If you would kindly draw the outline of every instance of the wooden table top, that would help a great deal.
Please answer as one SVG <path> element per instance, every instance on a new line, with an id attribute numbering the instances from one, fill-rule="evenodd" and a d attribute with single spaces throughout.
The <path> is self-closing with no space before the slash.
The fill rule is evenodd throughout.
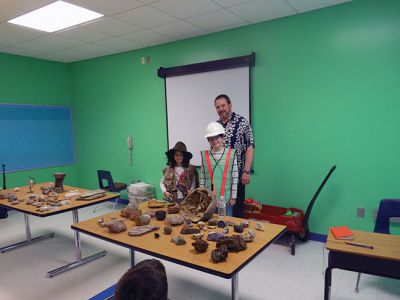
<path id="1" fill-rule="evenodd" d="M 6 199 L 0 199 L 0 205 L 15 210 L 32 215 L 40 217 L 45 217 L 84 207 L 103 202 L 119 197 L 119 194 L 108 193 L 103 197 L 91 200 L 76 200 L 77 196 L 73 197 L 69 200 L 70 204 L 59 206 L 49 211 L 43 212 L 39 212 L 37 207 L 30 205 L 26 205 L 26 200 L 29 195 L 41 195 L 41 190 L 40 186 L 47 183 L 41 183 L 35 185 L 32 189 L 33 193 L 29 193 L 29 186 L 20 187 L 18 191 L 14 191 L 14 188 L 7 189 L 0 191 L 4 194 L 13 193 L 19 199 L 23 198 L 25 200 L 19 204 L 13 205 Z M 66 193 L 73 191 L 77 191 L 81 193 L 88 190 L 75 187 L 64 185 L 64 192 L 59 194 L 58 193 L 58 198 L 63 200 Z"/>
<path id="2" fill-rule="evenodd" d="M 369 245 L 373 246 L 373 249 L 364 248 L 345 244 L 346 240 L 336 240 L 329 230 L 328 237 L 326 247 L 329 250 L 340 252 L 363 255 L 367 256 L 399 261 L 400 259 L 400 236 L 398 235 L 382 234 L 370 232 L 358 231 L 352 230 L 354 239 L 347 242 Z"/>
<path id="3" fill-rule="evenodd" d="M 165 221 L 159 221 L 155 218 L 151 219 L 150 225 L 158 225 L 160 229 L 141 236 L 129 236 L 127 231 L 119 233 L 109 233 L 107 228 L 99 226 L 98 221 L 100 216 L 71 225 L 71 228 L 110 242 L 129 248 L 163 259 L 218 276 L 226 278 L 230 278 L 247 264 L 260 253 L 279 236 L 286 231 L 286 226 L 268 223 L 263 223 L 265 226 L 265 231 L 256 231 L 256 235 L 254 241 L 247 243 L 247 249 L 237 253 L 230 252 L 226 261 L 219 263 L 214 263 L 211 259 L 211 251 L 215 249 L 216 242 L 208 241 L 209 245 L 208 250 L 204 253 L 196 253 L 192 245 L 194 241 L 191 237 L 193 235 L 183 235 L 187 244 L 178 246 L 170 241 L 172 236 L 177 236 L 183 225 L 173 227 L 172 234 L 166 235 L 163 230 L 166 223 Z M 120 211 L 115 211 L 102 216 L 105 222 L 110 221 L 112 217 L 123 219 L 120 215 Z M 205 233 L 203 239 L 206 240 L 208 232 L 215 231 L 222 232 L 222 228 L 218 228 L 201 231 Z M 134 221 L 126 220 L 127 229 L 129 230 L 135 226 Z M 226 217 L 226 220 L 234 221 L 237 225 L 244 219 Z M 141 204 L 140 208 L 144 211 L 148 210 L 147 202 Z M 233 227 L 229 226 L 229 230 L 228 236 L 239 233 L 233 232 Z M 254 229 L 255 221 L 250 221 L 250 228 Z M 160 237 L 157 240 L 154 235 L 155 232 L 159 233 Z"/>

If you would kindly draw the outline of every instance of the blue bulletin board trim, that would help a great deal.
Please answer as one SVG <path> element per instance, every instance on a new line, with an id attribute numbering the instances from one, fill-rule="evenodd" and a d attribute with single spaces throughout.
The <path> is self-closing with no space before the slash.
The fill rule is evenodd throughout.
<path id="1" fill-rule="evenodd" d="M 0 163 L 6 164 L 6 172 L 17 171 L 72 164 L 76 163 L 74 138 L 72 122 L 72 112 L 70 107 L 62 106 L 0 103 Z"/>

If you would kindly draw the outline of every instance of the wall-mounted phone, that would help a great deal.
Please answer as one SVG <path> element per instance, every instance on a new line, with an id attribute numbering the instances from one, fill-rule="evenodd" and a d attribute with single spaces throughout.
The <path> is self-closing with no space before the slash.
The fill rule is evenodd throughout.
<path id="1" fill-rule="evenodd" d="M 132 167 L 132 156 L 133 144 L 133 140 L 131 136 L 128 136 L 127 139 L 127 144 L 129 152 L 129 162 Z"/>

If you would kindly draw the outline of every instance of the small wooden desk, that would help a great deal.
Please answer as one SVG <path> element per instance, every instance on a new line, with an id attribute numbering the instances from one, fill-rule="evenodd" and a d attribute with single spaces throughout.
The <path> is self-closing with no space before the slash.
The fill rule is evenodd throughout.
<path id="1" fill-rule="evenodd" d="M 131 266 L 135 266 L 134 254 L 134 250 L 162 259 L 197 270 L 220 277 L 231 279 L 232 295 L 232 299 L 239 300 L 238 283 L 238 272 L 249 263 L 268 246 L 286 231 L 286 227 L 281 225 L 265 223 L 265 231 L 256 231 L 256 235 L 255 240 L 247 244 L 247 249 L 238 253 L 230 253 L 226 262 L 214 263 L 211 259 L 211 251 L 215 249 L 215 242 L 209 241 L 209 246 L 207 252 L 199 254 L 195 252 L 191 243 L 194 242 L 190 235 L 184 235 L 187 244 L 178 246 L 171 243 L 171 237 L 179 234 L 182 226 L 173 227 L 173 232 L 169 235 L 164 234 L 163 229 L 166 224 L 165 221 L 158 221 L 154 218 L 152 218 L 150 225 L 156 225 L 161 228 L 156 231 L 161 235 L 157 240 L 154 236 L 154 232 L 148 233 L 142 236 L 134 237 L 128 235 L 127 231 L 117 234 L 113 233 L 109 233 L 107 228 L 100 227 L 98 223 L 99 217 L 71 225 L 72 229 L 130 249 L 131 261 Z M 105 221 L 109 221 L 112 217 L 120 218 L 120 211 L 116 211 L 102 216 Z M 128 230 L 135 226 L 133 221 L 128 220 L 124 223 L 127 225 Z M 226 217 L 227 220 L 231 220 L 239 224 L 242 219 L 230 217 Z M 142 211 L 147 211 L 147 204 L 143 203 L 141 206 Z M 229 235 L 238 234 L 233 232 L 233 227 L 229 227 L 230 229 Z M 255 222 L 250 220 L 250 227 L 254 228 Z M 207 231 L 223 231 L 220 228 Z M 206 238 L 208 232 L 204 230 Z"/>
<path id="2" fill-rule="evenodd" d="M 7 199 L 0 199 L 0 205 L 20 212 L 24 214 L 26 240 L 0 248 L 0 253 L 4 253 L 15 249 L 44 239 L 51 238 L 54 236 L 54 232 L 49 233 L 32 238 L 29 223 L 29 215 L 37 216 L 42 218 L 70 211 L 72 211 L 73 219 L 73 223 L 79 223 L 78 213 L 78 209 L 100 203 L 119 197 L 119 194 L 106 193 L 104 197 L 92 200 L 76 200 L 77 196 L 71 199 L 69 204 L 58 207 L 56 209 L 44 212 L 37 211 L 37 207 L 26 204 L 26 200 L 18 204 L 14 205 L 10 204 Z M 105 255 L 107 251 L 102 251 L 93 255 L 83 258 L 81 254 L 81 246 L 79 236 L 79 232 L 75 231 L 74 235 L 76 256 L 76 261 L 69 264 L 48 272 L 46 277 L 52 277 L 64 272 L 101 257 Z M 3 190 L 2 193 L 13 193 L 19 198 L 25 198 L 30 195 L 34 194 L 39 195 L 41 194 L 40 184 L 36 184 L 33 188 L 33 193 L 29 193 L 29 187 L 21 187 L 19 191 L 15 192 L 14 189 Z M 57 195 L 62 200 L 67 192 L 74 191 L 85 192 L 86 190 L 70 186 L 64 186 L 64 192 Z"/>
<path id="3" fill-rule="evenodd" d="M 354 238 L 351 242 L 373 246 L 374 250 L 345 244 L 345 240 L 337 241 L 329 231 L 326 247 L 329 251 L 328 266 L 325 273 L 325 282 L 324 299 L 327 300 L 330 298 L 332 271 L 335 268 L 378 276 L 400 279 L 400 236 L 359 231 L 353 231 Z"/>

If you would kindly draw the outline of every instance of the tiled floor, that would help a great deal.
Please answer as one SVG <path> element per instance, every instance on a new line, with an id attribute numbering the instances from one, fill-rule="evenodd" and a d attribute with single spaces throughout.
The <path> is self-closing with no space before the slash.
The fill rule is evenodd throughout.
<path id="1" fill-rule="evenodd" d="M 32 236 L 51 231 L 56 233 L 55 237 L 15 250 L 0 255 L 0 300 L 75 299 L 88 299 L 114 284 L 129 267 L 129 255 L 127 249 L 81 234 L 83 256 L 102 250 L 108 250 L 106 256 L 86 265 L 52 278 L 45 278 L 47 271 L 57 268 L 74 260 L 75 254 L 74 249 L 73 232 L 70 228 L 72 221 L 72 213 L 67 213 L 43 219 L 30 216 Z M 284 242 L 272 245 L 268 248 L 239 273 L 239 285 L 240 299 L 253 300 L 288 300 L 292 299 L 311 300 L 323 299 L 324 278 L 323 274 L 327 253 L 322 243 L 310 241 L 296 246 L 296 256 L 291 256 L 288 248 Z M 192 300 L 209 299 L 230 299 L 231 286 L 230 281 L 163 261 L 167 271 L 169 287 L 169 297 L 173 300 L 188 299 Z M 353 299 L 378 300 L 400 300 L 400 281 L 366 275 L 362 275 L 359 294 L 353 293 L 357 274 L 350 272 L 333 270 L 333 281 L 332 300 L 349 300 Z M 23 214 L 10 211 L 8 219 L 0 220 L 0 247 L 22 240 L 25 236 Z M 100 209 L 94 214 L 91 207 L 80 210 L 79 215 L 81 220 L 104 214 L 111 209 L 112 204 L 101 204 Z M 139 253 L 135 256 L 137 261 L 148 258 L 148 256 Z"/>

